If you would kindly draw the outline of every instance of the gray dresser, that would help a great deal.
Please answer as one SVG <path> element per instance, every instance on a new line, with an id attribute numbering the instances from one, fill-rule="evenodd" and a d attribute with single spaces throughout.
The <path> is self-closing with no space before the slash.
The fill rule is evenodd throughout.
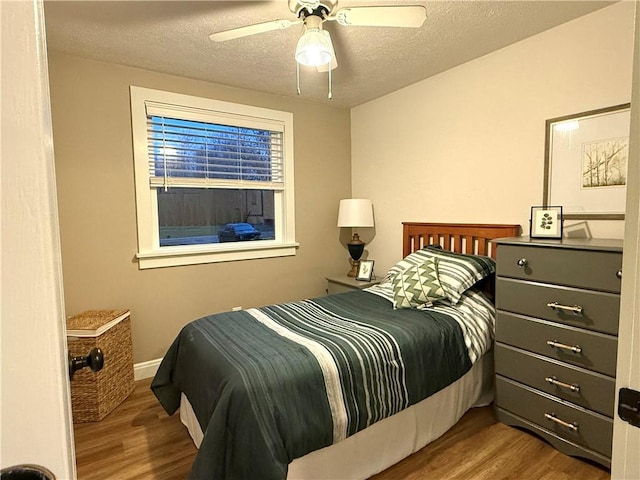
<path id="1" fill-rule="evenodd" d="M 525 237 L 496 239 L 497 249 L 495 366 L 496 370 L 496 415 L 501 422 L 531 430 L 568 455 L 584 457 L 610 468 L 615 394 L 615 382 L 622 257 L 622 240 L 588 239 L 538 240 Z"/>

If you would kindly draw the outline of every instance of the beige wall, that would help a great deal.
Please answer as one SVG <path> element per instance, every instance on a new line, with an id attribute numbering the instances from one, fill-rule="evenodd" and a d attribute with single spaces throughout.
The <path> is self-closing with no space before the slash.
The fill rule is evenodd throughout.
<path id="1" fill-rule="evenodd" d="M 348 270 L 346 249 L 341 244 L 336 224 L 339 199 L 350 197 L 350 120 L 348 111 L 297 99 L 218 86 L 203 82 L 49 52 L 49 65 L 66 311 L 69 316 L 88 309 L 125 307 L 131 309 L 135 364 L 161 357 L 181 327 L 189 321 L 207 314 L 229 310 L 235 306 L 249 307 L 322 295 L 326 285 L 324 276 Z M 137 246 L 129 90 L 129 85 L 134 85 L 294 112 L 296 235 L 300 247 L 295 257 L 155 269 L 140 271 L 135 261 Z"/>
<path id="2" fill-rule="evenodd" d="M 623 2 L 565 24 L 353 109 L 351 115 L 353 196 L 372 198 L 376 217 L 376 234 L 368 247 L 369 255 L 381 270 L 386 269 L 401 256 L 401 221 L 493 223 L 518 223 L 527 234 L 530 207 L 542 203 L 545 119 L 630 102 L 631 92 L 634 4 Z M 586 225 L 594 237 L 623 238 L 623 221 L 591 221 Z M 584 227 L 579 221 L 566 221 L 565 226 Z"/>

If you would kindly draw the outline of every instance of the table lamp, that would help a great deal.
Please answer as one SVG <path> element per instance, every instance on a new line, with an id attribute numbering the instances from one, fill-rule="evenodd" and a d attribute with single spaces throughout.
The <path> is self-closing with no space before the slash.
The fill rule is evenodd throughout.
<path id="1" fill-rule="evenodd" d="M 344 199 L 340 201 L 338 219 L 338 227 L 348 227 L 352 228 L 365 227 L 374 227 L 373 209 L 371 201 L 367 199 Z M 364 251 L 365 243 L 360 240 L 358 233 L 353 233 L 353 237 L 347 244 L 351 259 L 352 268 L 347 275 L 356 278 L 361 257 Z"/>

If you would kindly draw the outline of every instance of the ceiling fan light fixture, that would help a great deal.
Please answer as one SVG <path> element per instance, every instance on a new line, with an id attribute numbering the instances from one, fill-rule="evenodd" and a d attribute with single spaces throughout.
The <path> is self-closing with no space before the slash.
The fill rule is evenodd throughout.
<path id="1" fill-rule="evenodd" d="M 298 63 L 307 66 L 318 66 L 330 63 L 333 57 L 331 42 L 328 32 L 318 29 L 313 28 L 307 30 L 300 38 L 296 46 L 295 58 Z"/>

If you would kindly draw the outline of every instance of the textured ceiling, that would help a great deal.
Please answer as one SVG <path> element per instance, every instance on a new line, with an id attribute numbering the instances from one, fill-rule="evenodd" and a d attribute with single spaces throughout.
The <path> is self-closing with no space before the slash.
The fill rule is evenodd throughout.
<path id="1" fill-rule="evenodd" d="M 278 19 L 295 19 L 285 0 L 266 1 L 45 1 L 45 14 L 48 48 L 75 55 L 242 88 L 292 96 L 296 96 L 296 70 L 293 55 L 302 28 L 298 25 L 285 30 L 278 30 L 220 43 L 209 41 L 210 33 L 246 25 Z M 340 107 L 351 107 L 381 96 L 613 3 L 601 1 L 509 1 L 339 0 L 338 7 L 370 5 L 421 4 L 427 8 L 427 19 L 421 28 L 344 27 L 332 21 L 324 24 L 331 34 L 339 66 L 333 73 L 333 100 L 327 100 L 328 75 L 307 67 L 301 68 L 301 93 L 304 98 L 333 104 Z"/>

